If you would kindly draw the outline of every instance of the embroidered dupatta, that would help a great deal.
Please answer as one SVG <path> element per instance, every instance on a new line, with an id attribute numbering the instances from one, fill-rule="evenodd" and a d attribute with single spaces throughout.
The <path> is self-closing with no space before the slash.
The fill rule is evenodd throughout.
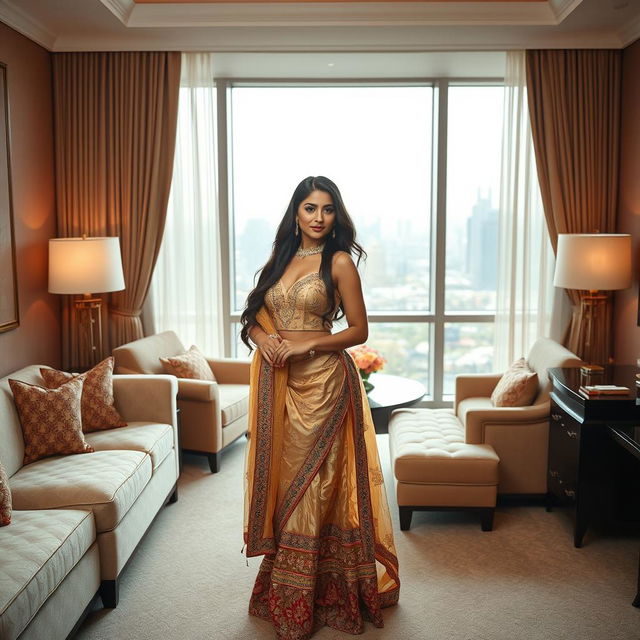
<path id="1" fill-rule="evenodd" d="M 256 350 L 251 367 L 251 387 L 245 481 L 244 537 L 247 557 L 264 555 L 251 600 L 250 612 L 273 622 L 281 639 L 303 639 L 324 624 L 351 633 L 362 633 L 363 617 L 382 627 L 380 608 L 396 603 L 399 595 L 398 564 L 372 419 L 360 376 L 352 359 L 345 351 L 321 355 L 281 368 L 271 367 Z M 268 310 L 263 306 L 256 318 L 265 333 L 277 332 Z"/>

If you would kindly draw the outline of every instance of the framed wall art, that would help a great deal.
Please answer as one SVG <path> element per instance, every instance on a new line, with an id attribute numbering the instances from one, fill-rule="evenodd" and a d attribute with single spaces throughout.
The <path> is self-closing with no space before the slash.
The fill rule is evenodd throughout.
<path id="1" fill-rule="evenodd" d="M 14 232 L 12 202 L 10 148 L 9 114 L 7 80 L 7 66 L 0 61 L 0 332 L 11 330 L 19 326 L 19 315 Z"/>

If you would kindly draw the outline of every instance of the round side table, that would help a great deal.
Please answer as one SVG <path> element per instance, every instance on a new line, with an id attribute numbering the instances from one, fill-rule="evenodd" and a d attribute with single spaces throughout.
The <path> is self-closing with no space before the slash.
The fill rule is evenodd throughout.
<path id="1" fill-rule="evenodd" d="M 375 373 L 368 378 L 374 387 L 367 395 L 375 427 L 376 433 L 388 433 L 388 421 L 391 413 L 394 409 L 411 406 L 420 401 L 426 392 L 424 385 L 418 381 L 399 376 Z"/>

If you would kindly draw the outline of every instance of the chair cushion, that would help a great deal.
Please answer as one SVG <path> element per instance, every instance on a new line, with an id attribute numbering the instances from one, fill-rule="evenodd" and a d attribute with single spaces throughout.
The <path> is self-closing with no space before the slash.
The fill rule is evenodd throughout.
<path id="1" fill-rule="evenodd" d="M 518 407 L 531 405 L 538 392 L 538 374 L 530 369 L 525 359 L 521 358 L 514 362 L 499 380 L 491 395 L 491 400 L 494 406 L 499 407 Z"/>
<path id="2" fill-rule="evenodd" d="M 166 373 L 174 375 L 179 378 L 195 379 L 211 381 L 215 381 L 215 378 L 205 357 L 195 345 L 191 345 L 189 351 L 184 354 L 171 357 L 161 357 L 160 360 L 164 368 Z"/>
<path id="3" fill-rule="evenodd" d="M 14 509 L 53 509 L 60 508 L 93 510 L 98 532 L 110 531 L 115 528 L 136 500 L 152 476 L 152 465 L 150 456 L 140 451 L 111 451 L 96 451 L 88 456 L 67 456 L 45 459 L 23 467 L 10 480 Z"/>
<path id="4" fill-rule="evenodd" d="M 389 425 L 389 438 L 395 477 L 401 482 L 422 484 L 498 485 L 498 457 L 491 445 L 474 445 L 465 443 L 463 428 L 451 409 L 401 409 L 393 412 Z"/>
<path id="5" fill-rule="evenodd" d="M 15 380 L 10 378 L 9 383 L 13 394 L 23 433 L 25 451 L 23 464 L 28 464 L 44 457 L 60 454 L 83 453 L 94 451 L 83 438 L 81 418 L 81 397 L 84 379 L 77 377 L 55 389 L 49 389 Z"/>
<path id="6" fill-rule="evenodd" d="M 0 527 L 10 524 L 11 520 L 12 506 L 12 498 L 7 475 L 1 461 L 0 462 Z"/>
<path id="7" fill-rule="evenodd" d="M 81 400 L 82 431 L 86 433 L 98 430 L 126 426 L 114 405 L 113 384 L 112 379 L 114 359 L 110 356 L 85 373 L 81 374 L 84 379 Z M 79 375 L 42 367 L 40 371 L 47 388 L 56 388 Z"/>
<path id="8" fill-rule="evenodd" d="M 117 429 L 97 432 L 87 435 L 87 440 L 96 451 L 117 450 L 128 450 L 141 451 L 150 455 L 154 471 L 170 453 L 174 447 L 173 429 L 171 425 L 154 423 L 136 422 L 131 422 L 128 426 Z"/>
<path id="9" fill-rule="evenodd" d="M 219 384 L 218 388 L 221 406 L 222 422 L 223 427 L 233 422 L 248 413 L 249 401 L 249 385 L 239 384 Z"/>
<path id="10" fill-rule="evenodd" d="M 47 510 L 43 511 L 16 511 L 11 526 L 0 529 L 0 547 L 2 554 L 0 565 L 0 638 L 16 638 L 36 614 L 49 596 L 60 584 L 90 548 L 96 537 L 94 519 L 90 511 L 78 510 Z"/>

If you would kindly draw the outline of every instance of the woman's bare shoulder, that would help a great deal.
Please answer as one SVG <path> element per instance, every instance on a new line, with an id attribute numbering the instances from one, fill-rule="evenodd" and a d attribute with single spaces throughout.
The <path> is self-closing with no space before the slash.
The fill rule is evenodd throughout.
<path id="1" fill-rule="evenodd" d="M 352 265 L 355 266 L 353 260 L 351 256 L 348 252 L 344 251 L 336 251 L 332 257 L 332 266 L 340 268 L 348 267 Z"/>
<path id="2" fill-rule="evenodd" d="M 332 276 L 335 282 L 342 280 L 348 281 L 358 277 L 358 273 L 357 268 L 350 254 L 344 251 L 337 251 L 332 258 Z"/>

